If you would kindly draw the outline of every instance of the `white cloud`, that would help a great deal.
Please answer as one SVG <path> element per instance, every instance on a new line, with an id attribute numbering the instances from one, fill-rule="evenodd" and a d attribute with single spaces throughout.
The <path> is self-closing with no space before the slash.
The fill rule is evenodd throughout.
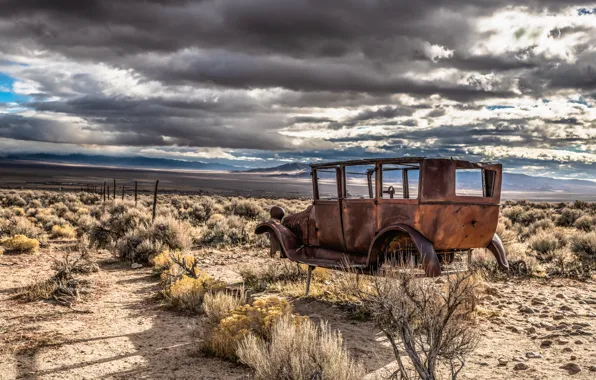
<path id="1" fill-rule="evenodd" d="M 431 61 L 436 62 L 441 59 L 448 59 L 453 57 L 454 51 L 446 48 L 440 45 L 432 44 L 429 42 L 425 42 L 423 45 L 423 49 L 425 56 L 431 60 Z"/>

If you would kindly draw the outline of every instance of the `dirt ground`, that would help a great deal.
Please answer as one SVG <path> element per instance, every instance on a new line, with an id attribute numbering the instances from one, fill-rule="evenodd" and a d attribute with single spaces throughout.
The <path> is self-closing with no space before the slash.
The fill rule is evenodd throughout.
<path id="1" fill-rule="evenodd" d="M 52 249 L 45 248 L 38 255 L 0 256 L 0 379 L 87 379 L 96 378 L 119 379 L 250 379 L 250 371 L 243 366 L 205 357 L 198 351 L 197 342 L 200 338 L 200 318 L 168 310 L 157 296 L 159 289 L 158 281 L 149 268 L 134 269 L 113 259 L 109 254 L 95 253 L 101 271 L 89 277 L 94 283 L 92 293 L 72 309 L 49 302 L 24 303 L 10 298 L 18 288 L 49 277 L 52 258 L 61 255 L 69 248 L 67 243 L 54 243 Z M 596 379 L 596 356 L 596 283 L 558 280 L 513 281 L 489 283 L 479 307 L 480 346 L 460 375 L 462 379 Z M 328 320 L 331 326 L 341 330 L 348 348 L 354 356 L 362 360 L 370 373 L 366 379 L 386 378 L 394 366 L 392 354 L 382 336 L 372 323 L 352 320 L 340 309 L 309 299 L 293 300 L 296 311 L 311 318 Z M 204 268 L 213 275 L 232 283 L 239 281 L 237 270 L 244 265 L 261 265 L 269 259 L 261 252 L 236 250 L 207 252 L 202 261 Z M 574 373 L 570 364 L 576 364 L 581 371 Z M 528 368 L 519 370 L 513 369 L 516 365 Z"/>

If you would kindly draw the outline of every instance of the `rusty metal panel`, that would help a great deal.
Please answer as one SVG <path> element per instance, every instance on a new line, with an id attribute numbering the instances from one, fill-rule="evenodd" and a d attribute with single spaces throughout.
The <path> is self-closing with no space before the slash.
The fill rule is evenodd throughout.
<path id="1" fill-rule="evenodd" d="M 401 224 L 414 225 L 418 208 L 418 201 L 415 199 L 384 199 L 379 201 L 378 206 L 378 215 L 377 232 L 390 225 Z"/>
<path id="2" fill-rule="evenodd" d="M 321 247 L 323 247 L 340 251 L 344 251 L 344 245 L 342 227 L 340 216 L 340 204 L 339 200 L 319 200 L 314 203 L 316 230 L 317 238 Z"/>
<path id="3" fill-rule="evenodd" d="M 424 204 L 420 205 L 416 222 L 413 226 L 432 242 L 437 250 L 443 250 L 464 249 L 486 247 L 490 242 L 495 232 L 498 220 L 499 207 L 494 205 L 479 205 L 439 203 L 435 204 Z"/>
<path id="4" fill-rule="evenodd" d="M 374 199 L 342 199 L 343 227 L 345 240 L 347 251 L 365 255 L 376 233 L 376 212 L 377 208 Z"/>
<path id="5" fill-rule="evenodd" d="M 440 200 L 455 196 L 455 161 L 448 159 L 427 159 L 423 161 L 421 169 L 421 179 L 420 200 Z"/>

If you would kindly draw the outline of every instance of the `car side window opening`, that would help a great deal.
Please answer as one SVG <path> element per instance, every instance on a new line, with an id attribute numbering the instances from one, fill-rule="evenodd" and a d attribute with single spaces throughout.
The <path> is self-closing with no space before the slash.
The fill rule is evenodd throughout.
<path id="1" fill-rule="evenodd" d="M 470 196 L 475 197 L 492 196 L 492 183 L 490 186 L 490 191 L 487 192 L 485 186 L 485 180 L 483 177 L 483 169 L 461 169 L 457 168 L 455 174 L 455 190 L 456 196 Z"/>
<path id="2" fill-rule="evenodd" d="M 317 169 L 315 172 L 317 176 L 318 199 L 325 200 L 335 200 L 339 199 L 338 193 L 338 189 L 337 176 L 336 168 L 327 168 L 323 169 Z"/>
<path id="3" fill-rule="evenodd" d="M 410 166 L 390 164 L 383 164 L 381 173 L 382 181 L 382 192 L 379 197 L 386 199 L 414 199 L 418 197 L 419 177 L 419 168 L 414 166 Z"/>
<path id="4" fill-rule="evenodd" d="M 346 199 L 374 199 L 375 185 L 375 165 L 355 165 L 353 166 L 344 166 L 344 193 Z"/>

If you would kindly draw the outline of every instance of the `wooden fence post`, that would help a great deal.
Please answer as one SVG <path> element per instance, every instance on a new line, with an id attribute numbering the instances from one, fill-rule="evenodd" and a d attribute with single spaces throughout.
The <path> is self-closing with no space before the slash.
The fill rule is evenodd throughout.
<path id="1" fill-rule="evenodd" d="M 115 202 L 116 196 L 116 180 L 114 177 L 113 182 L 113 199 Z"/>
<path id="2" fill-rule="evenodd" d="M 105 204 L 106 198 L 106 181 L 104 181 L 103 188 L 103 201 Z"/>
<path id="3" fill-rule="evenodd" d="M 137 194 L 137 182 L 135 179 L 135 188 L 134 192 L 135 208 L 137 205 L 137 199 L 138 201 Z"/>
<path id="4" fill-rule="evenodd" d="M 110 186 L 107 186 L 107 199 L 109 202 L 110 198 Z"/>
<path id="5" fill-rule="evenodd" d="M 159 180 L 157 180 L 155 186 L 154 197 L 153 206 L 152 217 L 152 221 L 154 221 L 156 216 L 156 209 L 157 199 L 157 195 Z"/>
<path id="6" fill-rule="evenodd" d="M 125 187 L 123 184 L 122 189 L 122 193 L 121 197 L 122 201 L 124 200 L 125 192 Z"/>

